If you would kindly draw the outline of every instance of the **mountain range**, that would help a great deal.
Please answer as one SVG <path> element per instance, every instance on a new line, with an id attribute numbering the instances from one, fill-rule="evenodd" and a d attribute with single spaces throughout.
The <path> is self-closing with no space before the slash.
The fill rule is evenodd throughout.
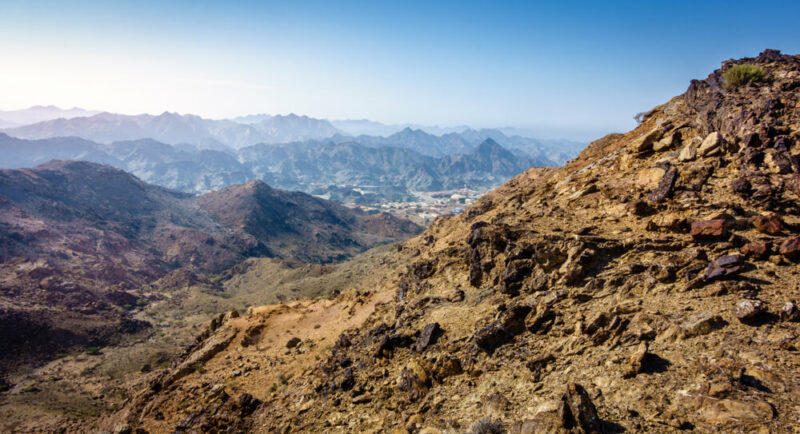
<path id="1" fill-rule="evenodd" d="M 435 157 L 422 154 L 412 149 L 388 146 L 413 136 L 420 142 L 435 142 L 441 138 L 416 130 L 406 130 L 388 138 L 360 137 L 367 145 L 352 141 L 311 141 L 274 145 L 259 144 L 234 151 L 200 150 L 190 146 L 173 146 L 150 139 L 144 139 L 103 144 L 75 137 L 62 137 L 33 140 L 19 139 L 0 133 L 0 151 L 4 157 L 0 165 L 6 168 L 32 167 L 54 159 L 74 159 L 109 164 L 130 172 L 148 182 L 184 192 L 203 192 L 258 179 L 277 187 L 324 195 L 337 186 L 369 186 L 385 199 L 405 199 L 411 191 L 434 191 L 464 187 L 483 188 L 496 185 L 532 166 L 547 166 L 551 160 L 530 158 L 527 154 L 514 154 L 489 138 L 474 146 L 465 139 L 457 141 L 466 152 Z"/>
<path id="2" fill-rule="evenodd" d="M 485 129 L 475 130 L 468 127 L 441 128 L 412 125 L 394 126 L 367 120 L 353 121 L 331 121 L 292 114 L 286 115 L 251 115 L 225 120 L 206 119 L 195 115 L 166 112 L 159 115 L 127 115 L 104 112 L 100 113 L 78 109 L 62 110 L 52 106 L 40 107 L 11 112 L 0 112 L 0 126 L 6 134 L 20 138 L 37 139 L 74 136 L 105 144 L 117 141 L 135 140 L 147 138 L 173 145 L 192 145 L 201 149 L 234 150 L 258 144 L 277 144 L 315 140 L 330 139 L 337 142 L 352 141 L 371 146 L 389 146 L 413 149 L 425 155 L 439 156 L 468 151 L 488 137 L 507 147 L 521 151 L 535 158 L 546 158 L 554 165 L 563 163 L 564 159 L 575 155 L 583 147 L 583 143 L 564 140 L 541 140 L 529 138 L 519 129 Z"/>

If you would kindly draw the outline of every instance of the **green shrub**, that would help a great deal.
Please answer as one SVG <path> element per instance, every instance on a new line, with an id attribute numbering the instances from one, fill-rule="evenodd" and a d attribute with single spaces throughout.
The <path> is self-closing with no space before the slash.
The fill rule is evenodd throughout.
<path id="1" fill-rule="evenodd" d="M 724 87 L 731 89 L 747 83 L 760 81 L 764 77 L 765 73 L 763 69 L 753 64 L 742 64 L 731 67 L 723 73 Z"/>
<path id="2" fill-rule="evenodd" d="M 86 353 L 90 355 L 99 355 L 101 354 L 100 349 L 100 347 L 94 346 L 90 347 L 87 347 L 86 349 Z"/>

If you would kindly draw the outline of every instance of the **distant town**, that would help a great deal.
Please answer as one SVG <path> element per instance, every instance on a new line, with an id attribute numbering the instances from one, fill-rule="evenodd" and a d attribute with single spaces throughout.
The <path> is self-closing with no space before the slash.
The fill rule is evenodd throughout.
<path id="1" fill-rule="evenodd" d="M 490 188 L 478 190 L 466 188 L 431 192 L 413 192 L 415 200 L 400 202 L 386 202 L 378 204 L 365 205 L 353 204 L 345 204 L 345 206 L 367 212 L 386 212 L 402 218 L 408 219 L 418 224 L 427 226 L 438 216 L 458 214 L 480 197 L 492 189 Z"/>

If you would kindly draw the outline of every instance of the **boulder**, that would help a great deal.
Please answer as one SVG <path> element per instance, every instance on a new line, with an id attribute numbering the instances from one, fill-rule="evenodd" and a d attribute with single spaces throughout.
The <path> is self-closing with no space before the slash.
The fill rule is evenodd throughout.
<path id="1" fill-rule="evenodd" d="M 714 219 L 712 220 L 703 220 L 692 222 L 691 227 L 691 235 L 693 239 L 697 241 L 706 240 L 712 240 L 725 238 L 729 235 L 727 219 Z"/>
<path id="2" fill-rule="evenodd" d="M 713 313 L 697 313 L 690 316 L 681 326 L 687 337 L 694 337 L 708 334 L 718 329 L 723 327 L 727 324 L 720 315 Z"/>
<path id="3" fill-rule="evenodd" d="M 652 130 L 643 136 L 635 140 L 631 145 L 631 151 L 634 153 L 640 153 L 652 150 L 653 148 L 653 144 L 659 139 L 660 139 L 663 133 L 659 128 L 657 128 Z"/>
<path id="4" fill-rule="evenodd" d="M 700 146 L 697 150 L 698 155 L 703 156 L 709 156 L 714 155 L 720 152 L 723 141 L 721 134 L 718 132 L 712 132 L 705 138 Z"/>
<path id="5" fill-rule="evenodd" d="M 671 195 L 674 186 L 678 176 L 677 168 L 671 167 L 662 177 L 657 188 L 647 196 L 651 202 L 657 203 L 662 201 Z"/>
<path id="6" fill-rule="evenodd" d="M 786 239 L 780 244 L 779 253 L 788 259 L 792 261 L 796 261 L 800 260 L 800 234 Z"/>
<path id="7" fill-rule="evenodd" d="M 780 218 L 773 214 L 768 215 L 760 215 L 755 217 L 752 222 L 753 226 L 760 232 L 765 233 L 771 235 L 775 235 L 780 233 L 783 229 L 783 224 Z"/>
<path id="8" fill-rule="evenodd" d="M 790 301 L 791 302 L 786 302 L 783 306 L 781 310 L 781 319 L 785 321 L 790 321 L 795 322 L 800 320 L 800 309 L 795 303 Z"/>
<path id="9" fill-rule="evenodd" d="M 286 344 L 286 348 L 293 348 L 297 346 L 301 343 L 301 339 L 297 337 L 292 337 Z"/>
<path id="10" fill-rule="evenodd" d="M 744 245 L 740 250 L 741 253 L 747 257 L 754 258 L 763 258 L 769 253 L 770 249 L 768 242 L 762 241 L 753 241 Z"/>
<path id="11" fill-rule="evenodd" d="M 718 258 L 714 261 L 710 263 L 703 277 L 704 281 L 711 281 L 731 276 L 740 273 L 744 268 L 744 257 L 741 255 L 726 255 Z"/>
<path id="12" fill-rule="evenodd" d="M 642 341 L 637 348 L 631 355 L 627 363 L 623 368 L 623 378 L 629 378 L 634 377 L 643 371 L 648 353 L 648 346 L 646 341 Z"/>
<path id="13" fill-rule="evenodd" d="M 734 315 L 741 321 L 746 322 L 755 319 L 766 311 L 764 303 L 761 300 L 743 299 L 736 303 L 733 311 Z"/>
<path id="14" fill-rule="evenodd" d="M 428 346 L 433 344 L 438 337 L 440 330 L 441 330 L 439 324 L 434 322 L 429 324 L 425 326 L 416 341 L 411 347 L 412 351 L 417 352 L 421 352 L 425 350 Z"/>
<path id="15" fill-rule="evenodd" d="M 574 430 L 585 433 L 599 433 L 603 432 L 602 422 L 598 415 L 596 408 L 585 389 L 580 385 L 576 383 L 572 383 L 567 386 L 567 390 L 562 396 L 559 411 L 559 415 L 562 422 L 562 427 L 568 430 Z"/>
<path id="16" fill-rule="evenodd" d="M 694 144 L 688 142 L 683 148 L 680 153 L 678 157 L 679 161 L 685 162 L 694 160 L 697 156 L 697 149 Z"/>

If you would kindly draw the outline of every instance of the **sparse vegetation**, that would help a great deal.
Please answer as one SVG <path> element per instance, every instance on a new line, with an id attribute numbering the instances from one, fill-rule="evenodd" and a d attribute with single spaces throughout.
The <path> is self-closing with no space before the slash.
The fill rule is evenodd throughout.
<path id="1" fill-rule="evenodd" d="M 90 347 L 87 347 L 86 350 L 86 354 L 95 356 L 101 354 L 100 347 L 94 346 Z"/>
<path id="2" fill-rule="evenodd" d="M 761 81 L 765 75 L 765 73 L 763 69 L 755 65 L 746 63 L 744 64 L 736 65 L 730 68 L 722 74 L 724 81 L 724 87 L 730 89 L 735 88 L 747 83 Z"/>
<path id="3" fill-rule="evenodd" d="M 470 434 L 504 434 L 506 431 L 502 423 L 498 420 L 493 421 L 493 420 L 486 418 L 482 418 L 472 425 L 470 432 Z"/>

